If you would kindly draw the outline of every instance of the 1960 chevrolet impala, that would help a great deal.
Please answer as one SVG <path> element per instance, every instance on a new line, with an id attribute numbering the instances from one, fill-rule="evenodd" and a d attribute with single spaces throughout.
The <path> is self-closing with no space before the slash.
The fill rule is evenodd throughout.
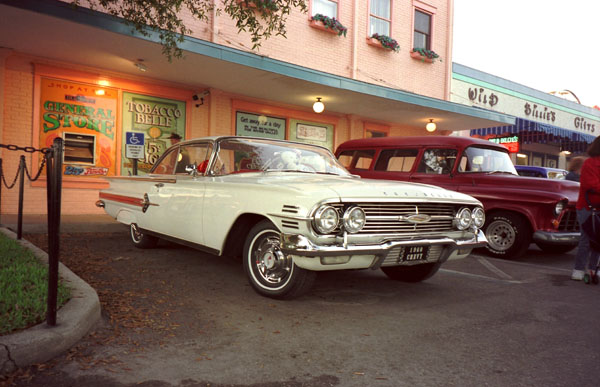
<path id="1" fill-rule="evenodd" d="M 485 223 L 483 207 L 479 201 L 467 195 L 428 185 L 363 179 L 348 173 L 326 148 L 294 142 L 242 137 L 210 137 L 181 142 L 168 149 L 146 176 L 110 177 L 110 188 L 101 192 L 97 205 L 119 221 L 129 226 L 132 242 L 140 248 L 155 247 L 158 237 L 191 246 L 218 256 L 229 255 L 243 256 L 243 264 L 250 284 L 261 295 L 276 298 L 292 298 L 306 292 L 313 284 L 317 271 L 351 269 L 380 269 L 391 279 L 417 283 L 432 276 L 448 258 L 464 258 L 474 249 L 488 243 L 479 228 Z"/>

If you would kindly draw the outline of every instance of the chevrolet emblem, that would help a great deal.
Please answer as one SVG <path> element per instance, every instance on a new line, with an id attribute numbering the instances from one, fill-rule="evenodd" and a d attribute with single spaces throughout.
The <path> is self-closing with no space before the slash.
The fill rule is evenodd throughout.
<path id="1" fill-rule="evenodd" d="M 403 216 L 399 216 L 399 221 L 409 222 L 410 223 L 417 224 L 426 223 L 430 221 L 431 220 L 431 216 L 426 214 L 411 214 L 413 215 Z"/>

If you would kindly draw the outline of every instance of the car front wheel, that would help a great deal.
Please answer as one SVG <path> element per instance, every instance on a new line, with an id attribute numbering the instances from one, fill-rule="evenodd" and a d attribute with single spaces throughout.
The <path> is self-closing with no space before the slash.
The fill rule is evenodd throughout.
<path id="1" fill-rule="evenodd" d="M 437 272 L 441 264 L 439 263 L 426 263 L 412 266 L 404 266 L 382 267 L 381 270 L 391 279 L 404 282 L 420 282 L 429 278 Z"/>
<path id="2" fill-rule="evenodd" d="M 526 252 L 531 242 L 531 232 L 529 226 L 521 216 L 507 212 L 498 212 L 486 217 L 486 223 L 484 226 L 485 234 L 488 241 L 486 248 L 489 255 L 498 258 L 505 258 L 512 259 L 517 258 Z"/>
<path id="3" fill-rule="evenodd" d="M 255 225 L 249 232 L 244 245 L 244 268 L 249 281 L 254 290 L 261 295 L 278 299 L 288 299 L 300 296 L 311 288 L 316 276 L 315 272 L 302 269 L 295 265 L 292 258 L 284 255 L 280 248 L 280 233 L 271 222 L 264 220 Z"/>
<path id="4" fill-rule="evenodd" d="M 144 234 L 135 223 L 130 223 L 130 236 L 133 243 L 135 247 L 145 249 L 152 248 L 156 246 L 158 242 L 158 238 L 150 235 Z"/>

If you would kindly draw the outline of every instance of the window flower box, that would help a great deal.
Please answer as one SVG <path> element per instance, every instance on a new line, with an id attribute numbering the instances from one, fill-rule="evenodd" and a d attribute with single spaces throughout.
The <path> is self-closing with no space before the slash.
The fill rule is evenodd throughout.
<path id="1" fill-rule="evenodd" d="M 315 14 L 311 19 L 310 23 L 311 27 L 312 27 L 336 34 L 339 36 L 343 35 L 345 37 L 347 33 L 347 28 L 340 23 L 336 18 L 331 18 L 327 16 L 320 14 Z"/>
<path id="2" fill-rule="evenodd" d="M 410 56 L 414 59 L 419 60 L 426 63 L 432 63 L 436 60 L 435 59 L 439 58 L 439 55 L 433 51 L 422 48 L 413 48 L 411 52 L 410 51 Z M 442 61 L 441 59 L 438 60 Z"/>
<path id="3" fill-rule="evenodd" d="M 279 7 L 274 0 L 236 0 L 237 3 L 248 8 L 257 9 L 257 10 L 274 11 L 272 12 L 278 11 Z"/>
<path id="4" fill-rule="evenodd" d="M 396 40 L 386 35 L 382 35 L 375 33 L 369 38 L 367 38 L 367 43 L 373 46 L 379 47 L 397 52 L 400 50 L 400 47 Z"/>

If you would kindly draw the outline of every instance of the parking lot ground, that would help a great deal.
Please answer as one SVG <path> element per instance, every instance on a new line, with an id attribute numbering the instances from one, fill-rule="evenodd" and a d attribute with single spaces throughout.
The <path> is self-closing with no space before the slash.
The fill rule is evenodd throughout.
<path id="1" fill-rule="evenodd" d="M 332 386 L 575 386 L 596 386 L 600 377 L 600 287 L 569 280 L 574 253 L 553 256 L 532 248 L 525 257 L 516 261 L 499 260 L 476 254 L 462 260 L 447 262 L 435 276 L 423 283 L 409 284 L 389 280 L 382 272 L 369 270 L 320 273 L 310 294 L 294 300 L 280 301 L 258 296 L 247 283 L 241 263 L 234 258 L 213 256 L 163 241 L 153 250 L 139 250 L 130 245 L 126 230 L 120 233 L 90 233 L 62 234 L 60 260 L 97 290 L 103 306 L 104 322 L 74 349 L 48 363 L 20 370 L 11 376 L 10 383 L 17 386 Z M 44 234 L 27 234 L 26 238 L 44 248 Z"/>

